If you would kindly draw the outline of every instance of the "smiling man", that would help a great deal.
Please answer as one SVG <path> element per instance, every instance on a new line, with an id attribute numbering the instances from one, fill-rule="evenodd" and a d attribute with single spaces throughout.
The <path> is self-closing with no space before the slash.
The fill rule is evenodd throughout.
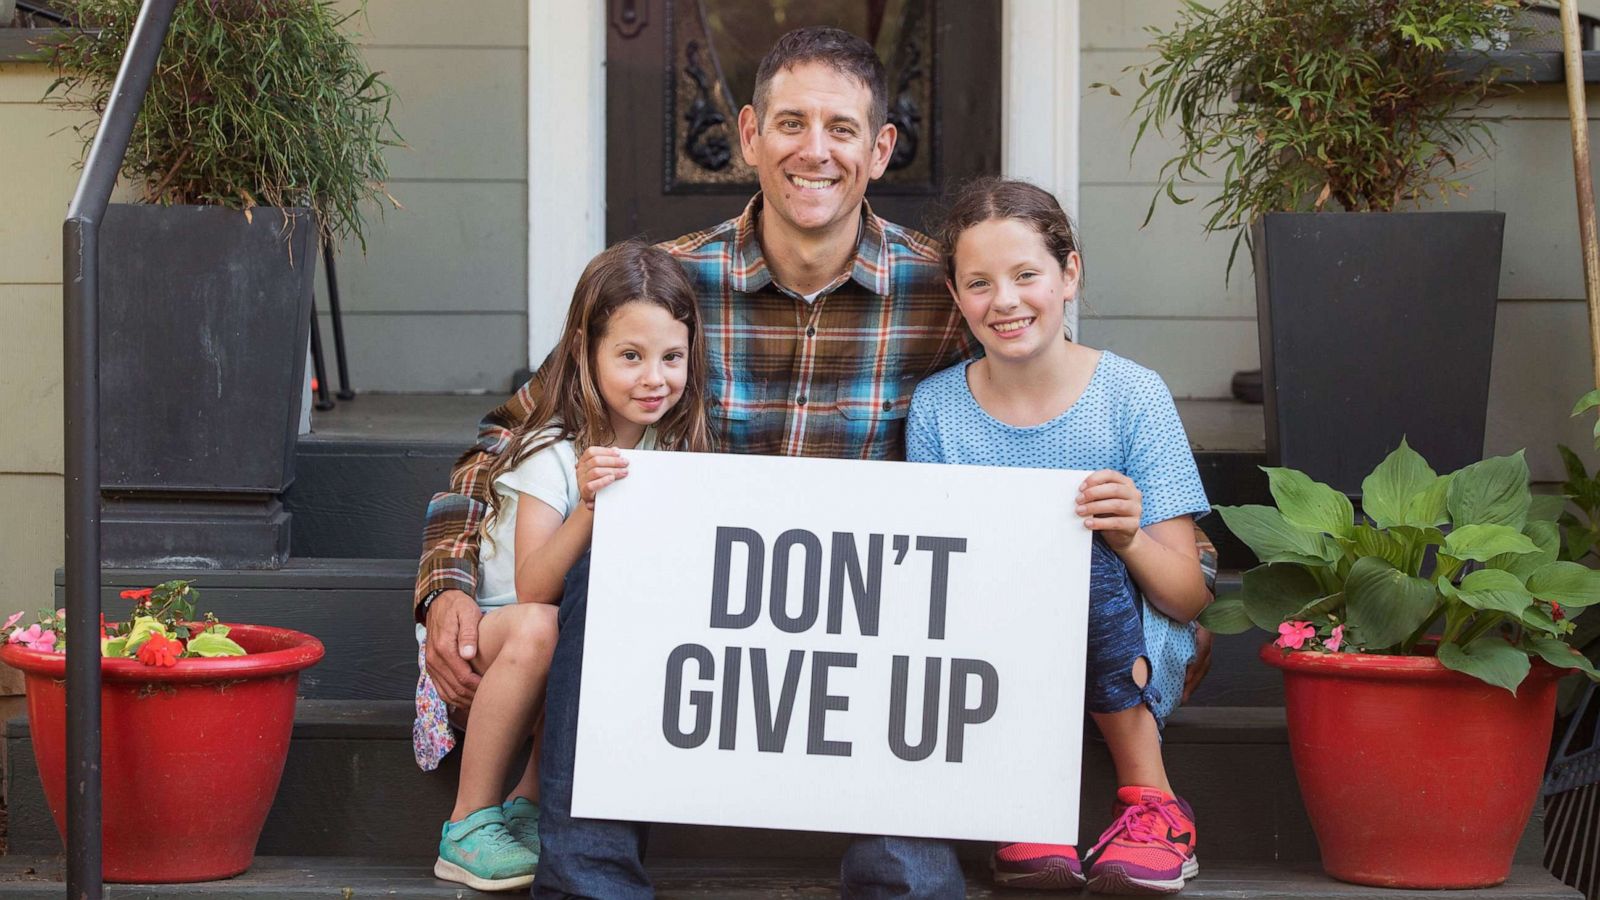
<path id="1" fill-rule="evenodd" d="M 730 452 L 866 459 L 904 459 L 904 421 L 917 382 L 971 354 L 975 345 L 946 289 L 938 249 L 929 238 L 876 217 L 864 199 L 868 183 L 884 174 L 897 136 L 888 122 L 884 68 L 867 42 L 838 28 L 801 28 L 784 35 L 760 63 L 752 105 L 740 110 L 739 127 L 742 155 L 758 171 L 761 190 L 737 218 L 664 245 L 688 271 L 700 300 L 708 352 L 711 413 L 720 425 L 720 449 Z M 571 818 L 570 802 L 587 594 L 587 557 L 569 573 L 560 612 L 560 638 L 549 673 L 541 778 L 543 856 L 534 890 L 535 896 L 648 897 L 653 892 L 642 865 L 644 825 Z M 439 494 L 430 505 L 416 596 L 418 621 L 427 624 L 426 670 L 443 700 L 459 710 L 469 706 L 477 680 L 466 660 L 474 654 L 479 613 L 472 596 L 476 585 L 477 529 L 489 487 L 483 474 L 531 405 L 537 378 L 483 421 L 479 442 L 452 471 L 452 493 Z M 872 836 L 852 842 L 840 867 L 844 896 L 961 897 L 966 891 L 954 850 L 945 842 Z"/>

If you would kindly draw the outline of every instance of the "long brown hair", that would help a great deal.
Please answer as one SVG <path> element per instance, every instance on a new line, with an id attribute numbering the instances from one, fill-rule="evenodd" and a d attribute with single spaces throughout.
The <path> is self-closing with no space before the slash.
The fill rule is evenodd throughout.
<path id="1" fill-rule="evenodd" d="M 955 246 L 962 234 L 981 223 L 997 219 L 1015 219 L 1027 224 L 1040 234 L 1047 250 L 1065 270 L 1071 253 L 1079 252 L 1079 298 L 1082 294 L 1083 267 L 1079 234 L 1070 218 L 1052 194 L 1030 183 L 993 177 L 982 177 L 963 185 L 951 201 L 938 228 L 936 236 L 943 247 L 943 259 L 947 279 L 953 283 L 955 275 Z"/>
<path id="2" fill-rule="evenodd" d="M 637 241 L 623 241 L 604 250 L 590 261 L 577 283 L 561 341 L 533 376 L 531 390 L 536 399 L 526 419 L 516 428 L 509 447 L 498 456 L 489 473 L 491 487 L 498 475 L 514 469 L 533 454 L 566 439 L 572 441 L 580 454 L 589 447 L 615 442 L 610 416 L 593 377 L 594 352 L 615 313 L 632 301 L 659 306 L 686 326 L 689 335 L 687 380 L 680 400 L 656 423 L 657 449 L 708 452 L 712 447 L 712 433 L 706 413 L 706 357 L 697 300 L 683 268 L 665 251 Z M 499 493 L 490 488 L 489 512 L 481 529 L 486 534 L 501 505 Z"/>

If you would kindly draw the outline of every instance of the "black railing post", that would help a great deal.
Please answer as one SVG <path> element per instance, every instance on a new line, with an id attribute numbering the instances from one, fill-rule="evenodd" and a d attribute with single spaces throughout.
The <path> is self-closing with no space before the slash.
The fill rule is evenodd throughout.
<path id="1" fill-rule="evenodd" d="M 102 895 L 100 680 L 100 531 L 98 300 L 98 233 L 139 111 L 156 66 L 177 0 L 145 0 L 64 223 L 63 261 L 64 339 L 65 587 L 68 635 L 67 666 L 67 896 L 73 900 L 98 900 Z"/>

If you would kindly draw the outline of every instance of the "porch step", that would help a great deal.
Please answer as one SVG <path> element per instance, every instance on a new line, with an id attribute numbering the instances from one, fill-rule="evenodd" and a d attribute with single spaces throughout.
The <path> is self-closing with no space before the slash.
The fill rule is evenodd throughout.
<path id="1" fill-rule="evenodd" d="M 437 773 L 423 773 L 415 766 L 410 748 L 411 704 L 405 701 L 302 700 L 282 784 L 258 847 L 262 855 L 406 858 L 425 856 L 436 848 L 439 825 L 453 804 L 459 753 L 451 755 Z M 1193 805 L 1205 829 L 1207 860 L 1262 862 L 1315 862 L 1318 851 L 1297 790 L 1281 708 L 1213 707 L 1180 710 L 1165 730 L 1166 763 L 1173 782 Z M 837 859 L 847 840 L 842 835 L 662 824 L 651 830 L 651 851 L 664 858 L 784 858 Z M 48 855 L 61 852 L 61 845 L 39 785 L 25 716 L 7 722 L 5 734 L 11 853 Z M 1080 836 L 1089 841 L 1107 825 L 1115 775 L 1105 745 L 1094 739 L 1085 743 Z M 1519 850 L 1518 862 L 1540 862 L 1542 823 L 1536 816 Z M 985 859 L 986 845 L 968 842 L 960 849 L 964 859 Z"/>
<path id="2" fill-rule="evenodd" d="M 415 559 L 354 559 L 294 558 L 280 570 L 179 570 L 103 569 L 102 601 L 109 619 L 125 616 L 131 604 L 120 599 L 119 592 L 176 578 L 193 579 L 202 596 L 201 609 L 214 611 L 221 619 L 293 628 L 312 634 L 324 642 L 328 653 L 322 662 L 302 674 L 301 696 L 316 699 L 404 700 L 413 696 L 417 670 L 411 602 L 416 566 Z M 1255 659 L 1265 634 L 1253 632 L 1216 638 L 1211 670 L 1190 703 L 1197 706 L 1277 706 L 1282 704 L 1281 677 Z M 1223 572 L 1219 580 L 1219 594 L 1238 589 L 1238 572 Z M 55 599 L 58 609 L 63 603 L 63 573 L 57 570 Z"/>
<path id="3" fill-rule="evenodd" d="M 516 896 L 509 894 L 484 894 L 432 878 L 430 856 L 402 860 L 359 858 L 264 856 L 244 875 L 224 881 L 182 885 L 115 885 L 107 890 L 123 900 L 161 900 L 184 897 L 254 899 L 388 896 L 445 900 L 473 897 Z M 728 900 L 765 900 L 772 897 L 801 898 L 837 897 L 837 862 L 746 859 L 651 859 L 647 864 L 660 898 L 724 898 Z M 1180 896 L 1194 900 L 1358 900 L 1417 896 L 1416 892 L 1377 889 L 1335 882 L 1313 866 L 1264 863 L 1206 865 Z M 1483 890 L 1427 892 L 1427 900 L 1578 900 L 1583 896 L 1535 866 L 1518 865 L 1504 885 Z M 58 900 L 63 890 L 60 860 L 51 858 L 0 857 L 0 897 L 9 900 Z M 967 864 L 967 897 L 1080 896 L 1078 892 L 1052 894 L 999 890 L 990 885 L 981 864 Z"/>
<path id="4" fill-rule="evenodd" d="M 295 479 L 283 502 L 292 515 L 291 554 L 296 557 L 418 559 L 424 511 L 432 494 L 446 488 L 451 465 L 473 443 L 478 419 L 504 400 L 499 396 L 365 395 L 313 416 L 313 432 L 300 438 L 295 465 Z M 1187 429 L 1207 495 L 1214 505 L 1268 502 L 1267 480 L 1257 467 L 1265 463 L 1262 407 L 1218 400 L 1178 400 L 1178 409 Z M 1247 568 L 1253 560 L 1215 516 L 1202 523 L 1221 551 L 1224 568 Z"/>

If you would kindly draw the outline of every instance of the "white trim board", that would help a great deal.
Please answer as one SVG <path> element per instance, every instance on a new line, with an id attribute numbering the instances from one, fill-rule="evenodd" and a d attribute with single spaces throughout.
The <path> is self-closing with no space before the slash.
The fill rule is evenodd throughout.
<path id="1" fill-rule="evenodd" d="M 574 285 L 589 260 L 604 247 L 605 203 L 605 3 L 534 2 L 529 6 L 528 179 L 528 357 L 530 369 L 537 369 L 561 334 Z"/>
<path id="2" fill-rule="evenodd" d="M 528 341 L 530 367 L 536 368 L 560 335 L 574 283 L 588 260 L 604 246 L 605 205 L 605 3 L 531 3 L 529 18 Z M 1080 0 L 1004 0 L 1002 16 L 1002 175 L 1028 180 L 1054 193 L 1074 219 L 1078 216 L 1079 179 L 1080 57 Z M 1077 306 L 1069 314 L 1069 326 L 1078 334 Z M 1047 71 L 1037 63 L 1041 60 L 1053 61 Z"/>
<path id="3" fill-rule="evenodd" d="M 1005 177 L 1026 180 L 1052 192 L 1075 221 L 1079 218 L 1079 155 L 1081 91 L 1080 56 L 1080 0 L 1006 0 L 1003 7 L 1002 36 L 1002 172 Z M 1076 339 L 1080 338 L 1077 303 L 1069 309 L 1067 324 Z M 1040 60 L 1050 60 L 1052 66 L 1041 66 Z"/>

